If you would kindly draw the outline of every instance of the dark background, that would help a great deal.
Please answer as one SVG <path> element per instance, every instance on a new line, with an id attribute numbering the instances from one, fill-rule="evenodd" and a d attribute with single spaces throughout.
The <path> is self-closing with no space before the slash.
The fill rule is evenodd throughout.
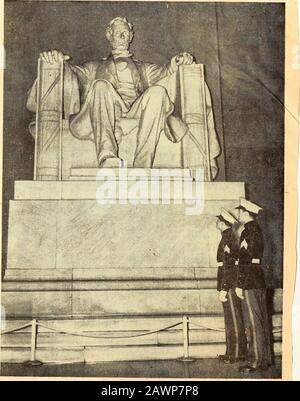
<path id="1" fill-rule="evenodd" d="M 220 170 L 218 181 L 246 181 L 249 198 L 265 208 L 260 218 L 266 243 L 265 263 L 270 266 L 268 277 L 271 286 L 282 286 L 283 220 L 283 200 L 284 188 L 283 175 L 284 153 L 284 51 L 285 4 L 215 3 L 99 2 L 5 1 L 5 36 L 6 58 L 4 105 L 4 131 L 3 224 L 3 266 L 6 262 L 8 205 L 13 196 L 15 180 L 33 180 L 34 144 L 27 127 L 33 115 L 25 108 L 27 93 L 35 79 L 38 55 L 42 50 L 58 49 L 72 56 L 72 61 L 76 64 L 108 56 L 109 46 L 105 39 L 105 30 L 109 21 L 116 16 L 126 16 L 134 25 L 136 34 L 132 49 L 136 58 L 161 64 L 166 62 L 174 55 L 182 51 L 188 51 L 196 57 L 197 62 L 205 64 L 207 82 L 212 93 L 216 127 L 222 147 L 222 154 L 219 159 Z"/>

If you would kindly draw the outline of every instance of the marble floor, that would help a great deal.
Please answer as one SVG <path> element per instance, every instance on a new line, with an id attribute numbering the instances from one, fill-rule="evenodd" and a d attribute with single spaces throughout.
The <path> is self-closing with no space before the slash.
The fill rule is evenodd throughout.
<path id="1" fill-rule="evenodd" d="M 277 357 L 274 365 L 266 372 L 247 375 L 243 375 L 238 372 L 238 365 L 221 365 L 217 359 L 202 359 L 187 363 L 175 360 L 155 361 L 110 362 L 99 363 L 95 364 L 77 364 L 45 365 L 37 367 L 31 367 L 20 364 L 1 364 L 1 376 L 15 376 L 54 377 L 84 377 L 139 378 L 233 378 L 256 379 L 280 379 L 281 375 L 281 358 Z"/>

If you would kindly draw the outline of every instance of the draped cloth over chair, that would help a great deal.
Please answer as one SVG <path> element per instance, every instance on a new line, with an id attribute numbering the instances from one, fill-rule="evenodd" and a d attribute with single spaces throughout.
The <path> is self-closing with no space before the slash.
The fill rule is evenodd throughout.
<path id="1" fill-rule="evenodd" d="M 124 110 L 124 102 L 119 104 L 119 110 L 115 120 L 113 136 L 116 141 L 115 145 L 119 157 L 125 161 L 129 167 L 203 168 L 205 181 L 212 181 L 218 173 L 217 158 L 220 153 L 220 147 L 215 129 L 211 97 L 204 79 L 204 65 L 191 65 L 181 66 L 178 73 L 167 74 L 153 86 L 148 87 L 141 95 L 143 102 L 147 101 L 147 91 L 153 92 L 161 104 L 154 102 L 152 106 L 155 113 L 163 112 L 162 126 L 157 126 L 157 143 L 148 143 L 153 150 L 150 155 L 139 148 L 139 139 L 137 133 L 145 117 L 141 111 L 144 107 L 133 106 L 131 110 Z M 83 88 L 75 67 L 65 63 L 49 64 L 39 60 L 38 77 L 30 91 L 27 103 L 28 109 L 36 113 L 36 119 L 30 126 L 30 131 L 36 140 L 35 153 L 35 180 L 68 180 L 71 167 L 95 168 L 99 166 L 99 149 L 95 125 L 103 122 L 99 117 L 87 119 L 90 109 L 85 110 L 87 97 L 95 94 L 95 87 L 101 96 L 105 96 L 111 91 L 112 96 L 119 96 L 111 82 L 96 79 Z M 93 127 L 88 125 L 93 122 Z"/>

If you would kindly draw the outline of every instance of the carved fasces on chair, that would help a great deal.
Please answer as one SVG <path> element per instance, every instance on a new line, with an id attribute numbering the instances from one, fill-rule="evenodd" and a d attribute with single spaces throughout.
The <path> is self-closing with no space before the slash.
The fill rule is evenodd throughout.
<path id="1" fill-rule="evenodd" d="M 179 70 L 180 78 L 181 106 L 181 116 L 189 128 L 189 133 L 182 139 L 182 148 L 183 168 L 192 168 L 204 167 L 204 181 L 212 181 L 215 177 L 217 173 L 217 166 L 215 158 L 217 157 L 220 151 L 219 143 L 217 137 L 214 127 L 212 107 L 209 91 L 206 85 L 204 75 L 204 67 L 202 64 L 182 65 Z"/>
<path id="2" fill-rule="evenodd" d="M 62 143 L 63 96 L 63 72 L 64 66 L 63 62 L 59 62 L 51 64 L 43 61 L 39 58 L 38 65 L 38 75 L 36 85 L 36 115 L 35 138 L 35 157 L 34 176 L 36 180 L 61 180 L 61 165 Z"/>

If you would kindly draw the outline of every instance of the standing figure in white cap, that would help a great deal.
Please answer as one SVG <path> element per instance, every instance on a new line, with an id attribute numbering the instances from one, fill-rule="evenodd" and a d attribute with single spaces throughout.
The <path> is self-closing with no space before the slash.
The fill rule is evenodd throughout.
<path id="1" fill-rule="evenodd" d="M 240 367 L 240 371 L 244 373 L 267 370 L 272 364 L 271 340 L 266 295 L 266 286 L 262 264 L 262 260 L 264 248 L 264 242 L 262 232 L 257 220 L 258 213 L 263 209 L 259 206 L 242 198 L 238 207 L 239 213 L 239 221 L 243 224 L 244 228 L 241 234 L 240 241 L 239 257 L 237 264 L 237 283 L 236 294 L 242 301 L 242 307 L 244 320 L 249 346 L 249 350 L 248 365 Z"/>
<path id="2" fill-rule="evenodd" d="M 226 340 L 226 351 L 225 355 L 219 355 L 219 360 L 226 364 L 231 364 L 240 361 L 245 361 L 247 356 L 247 342 L 246 338 L 242 312 L 241 301 L 237 296 L 235 292 L 236 278 L 236 269 L 235 262 L 237 261 L 239 249 L 236 236 L 233 231 L 233 227 L 238 223 L 235 217 L 222 208 L 221 214 L 217 216 L 216 227 L 221 231 L 222 237 L 217 252 L 218 279 L 217 286 L 219 293 L 219 300 L 222 302 L 224 313 Z"/>

